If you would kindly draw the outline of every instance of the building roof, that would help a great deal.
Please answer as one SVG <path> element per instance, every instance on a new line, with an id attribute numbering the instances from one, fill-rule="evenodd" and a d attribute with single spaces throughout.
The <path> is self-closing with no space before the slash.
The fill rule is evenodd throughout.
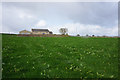
<path id="1" fill-rule="evenodd" d="M 48 31 L 51 32 L 53 31 Z"/>
<path id="2" fill-rule="evenodd" d="M 25 30 L 23 30 L 18 33 L 30 33 L 32 32 Z"/>
<path id="3" fill-rule="evenodd" d="M 32 29 L 32 32 L 36 32 L 41 31 L 49 32 L 49 30 L 47 29 Z"/>

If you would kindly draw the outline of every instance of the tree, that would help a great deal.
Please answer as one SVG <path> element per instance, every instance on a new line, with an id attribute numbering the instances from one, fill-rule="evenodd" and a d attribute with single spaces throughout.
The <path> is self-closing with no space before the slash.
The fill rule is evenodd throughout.
<path id="1" fill-rule="evenodd" d="M 66 28 L 61 28 L 60 27 L 59 32 L 64 35 L 68 32 L 68 29 Z"/>

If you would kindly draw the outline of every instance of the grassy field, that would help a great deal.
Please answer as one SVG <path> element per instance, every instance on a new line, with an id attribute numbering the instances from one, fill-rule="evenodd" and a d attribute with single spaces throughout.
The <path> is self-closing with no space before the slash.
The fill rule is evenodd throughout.
<path id="1" fill-rule="evenodd" d="M 2 48 L 3 49 L 2 54 L 3 61 L 2 65 L 3 67 L 3 78 L 117 78 L 118 76 L 118 39 L 116 38 L 90 38 L 70 37 L 19 37 L 8 35 L 3 35 Z"/>

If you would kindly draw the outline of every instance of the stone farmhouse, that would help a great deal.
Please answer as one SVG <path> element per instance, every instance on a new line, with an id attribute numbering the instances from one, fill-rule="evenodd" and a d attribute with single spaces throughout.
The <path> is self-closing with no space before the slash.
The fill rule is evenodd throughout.
<path id="1" fill-rule="evenodd" d="M 52 32 L 47 29 L 32 29 L 32 31 L 23 30 L 18 33 L 21 34 L 44 34 L 42 35 L 47 34 L 54 34 Z"/>

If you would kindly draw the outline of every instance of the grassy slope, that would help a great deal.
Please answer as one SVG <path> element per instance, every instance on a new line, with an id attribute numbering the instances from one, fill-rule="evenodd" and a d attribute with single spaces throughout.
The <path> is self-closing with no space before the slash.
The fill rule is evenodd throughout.
<path id="1" fill-rule="evenodd" d="M 2 44 L 3 54 L 3 78 L 9 78 L 7 77 L 16 78 L 24 78 L 22 77 L 29 78 L 36 78 L 36 77 L 40 78 L 44 77 L 57 78 L 57 77 L 64 78 L 78 78 L 82 77 L 87 78 L 116 78 L 118 73 L 118 47 L 118 39 L 116 38 L 90 38 L 70 37 L 19 37 L 3 35 L 3 40 Z"/>

